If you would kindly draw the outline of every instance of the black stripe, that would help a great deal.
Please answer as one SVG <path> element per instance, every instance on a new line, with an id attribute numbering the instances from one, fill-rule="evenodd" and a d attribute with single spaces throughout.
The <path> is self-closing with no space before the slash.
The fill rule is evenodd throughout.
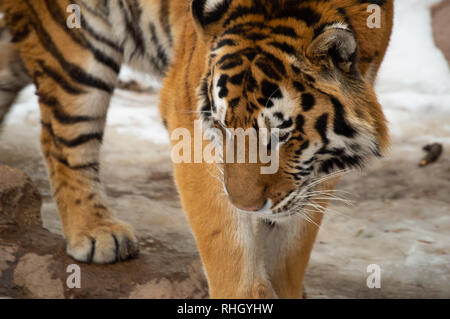
<path id="1" fill-rule="evenodd" d="M 8 17 L 8 21 L 10 25 L 15 25 L 19 23 L 20 21 L 21 20 L 25 18 L 24 14 L 19 12 L 17 12 L 7 16 Z"/>
<path id="2" fill-rule="evenodd" d="M 122 66 L 118 63 L 112 58 L 102 52 L 93 46 L 90 42 L 86 40 L 88 47 L 92 52 L 93 53 L 96 60 L 106 66 L 110 68 L 117 74 L 120 72 L 121 67 Z"/>
<path id="3" fill-rule="evenodd" d="M 238 58 L 235 58 L 230 61 L 228 61 L 222 64 L 220 64 L 220 69 L 223 70 L 228 70 L 236 67 L 242 65 L 243 61 L 241 58 L 237 57 Z"/>
<path id="4" fill-rule="evenodd" d="M 272 46 L 282 51 L 287 54 L 296 56 L 297 54 L 297 50 L 291 45 L 285 42 L 279 43 L 281 42 L 274 42 L 276 41 L 268 43 L 268 45 Z"/>
<path id="5" fill-rule="evenodd" d="M 50 123 L 46 123 L 42 121 L 41 123 L 43 127 L 47 130 L 52 137 L 54 141 L 63 145 L 69 148 L 74 148 L 82 145 L 91 141 L 96 140 L 100 142 L 101 143 L 103 138 L 103 134 L 101 133 L 90 133 L 81 135 L 74 139 L 70 140 L 64 138 L 59 136 L 55 133 L 53 128 L 51 124 Z"/>
<path id="6" fill-rule="evenodd" d="M 56 84 L 69 94 L 78 95 L 86 93 L 85 91 L 76 87 L 75 87 L 68 82 L 58 71 L 46 65 L 43 60 L 37 60 L 37 61 L 45 75 L 46 75 L 53 79 Z"/>
<path id="7" fill-rule="evenodd" d="M 145 52 L 145 42 L 143 38 L 143 32 L 139 26 L 140 18 L 140 13 L 139 9 L 134 15 L 132 9 L 128 3 L 127 10 L 125 7 L 124 1 L 122 0 L 119 3 L 122 11 L 124 20 L 128 34 L 130 34 L 135 45 L 135 49 L 130 56 L 130 60 L 139 52 L 142 56 Z M 129 14 L 132 16 L 130 20 Z"/>
<path id="8" fill-rule="evenodd" d="M 295 152 L 296 155 L 299 156 L 303 153 L 304 150 L 308 148 L 310 144 L 309 140 L 306 140 Z"/>
<path id="9" fill-rule="evenodd" d="M 272 82 L 265 80 L 263 80 L 261 84 L 261 92 L 263 96 L 269 99 L 281 99 L 283 96 L 279 86 L 276 84 Z"/>
<path id="10" fill-rule="evenodd" d="M 259 88 L 258 83 L 253 75 L 253 74 L 251 70 L 248 70 L 250 71 L 246 73 L 246 80 L 245 78 L 246 90 L 249 92 L 253 92 L 257 89 Z M 243 92 L 246 93 L 246 91 Z"/>
<path id="11" fill-rule="evenodd" d="M 315 125 L 315 129 L 317 130 L 321 137 L 322 141 L 324 145 L 322 146 L 324 147 L 329 144 L 329 140 L 327 136 L 327 132 L 328 118 L 329 117 L 328 113 L 325 113 L 319 117 L 316 121 Z"/>
<path id="12" fill-rule="evenodd" d="M 52 153 L 51 156 L 58 160 L 58 162 L 62 164 L 68 168 L 74 170 L 83 170 L 90 169 L 95 171 L 96 173 L 97 171 L 98 173 L 100 164 L 97 162 L 90 163 L 77 165 L 70 165 L 67 159 L 61 157 L 56 154 Z"/>
<path id="13" fill-rule="evenodd" d="M 297 81 L 293 81 L 293 85 L 295 89 L 299 92 L 304 92 L 305 88 L 303 84 Z"/>
<path id="14" fill-rule="evenodd" d="M 375 4 L 380 6 L 384 6 L 386 2 L 386 0 L 360 0 L 358 1 L 362 4 Z"/>
<path id="15" fill-rule="evenodd" d="M 265 75 L 271 79 L 278 81 L 279 81 L 282 79 L 281 77 L 273 67 L 269 64 L 265 63 L 264 62 L 259 60 L 255 64 Z"/>
<path id="16" fill-rule="evenodd" d="M 70 115 L 63 111 L 63 107 L 59 102 L 56 97 L 50 96 L 43 93 L 39 91 L 39 102 L 42 104 L 52 108 L 52 112 L 55 120 L 62 124 L 68 124 L 66 125 L 100 120 L 101 118 L 86 116 L 74 115 Z"/>
<path id="17" fill-rule="evenodd" d="M 81 33 L 74 29 L 68 29 L 66 22 L 66 17 L 64 13 L 56 1 L 45 0 L 45 3 L 50 14 L 53 18 L 60 26 L 75 42 L 84 48 L 90 49 L 94 56 L 97 61 L 112 69 L 117 75 L 120 71 L 120 65 L 110 57 L 106 55 L 92 45 Z M 82 15 L 81 20 L 82 24 L 86 22 Z"/>
<path id="18" fill-rule="evenodd" d="M 236 97 L 238 98 L 235 98 L 229 101 L 228 106 L 233 109 L 238 106 L 238 105 L 240 101 L 240 97 Z"/>
<path id="19" fill-rule="evenodd" d="M 258 6 L 246 7 L 239 5 L 230 13 L 227 19 L 223 24 L 223 27 L 227 27 L 230 23 L 240 18 L 250 15 L 265 15 L 266 13 L 264 9 L 264 6 Z"/>
<path id="20" fill-rule="evenodd" d="M 27 5 L 32 13 L 34 17 L 34 21 L 31 22 L 36 30 L 36 32 L 42 44 L 58 61 L 62 67 L 66 71 L 73 81 L 83 85 L 99 89 L 107 92 L 112 93 L 114 89 L 114 86 L 110 86 L 102 80 L 87 73 L 81 68 L 75 64 L 71 63 L 66 60 L 53 41 L 51 36 L 45 29 L 42 24 L 39 16 L 33 6 L 31 5 L 30 0 L 24 0 Z"/>
<path id="21" fill-rule="evenodd" d="M 296 125 L 296 130 L 303 134 L 305 134 L 304 130 L 305 120 L 304 116 L 302 114 L 298 114 L 295 121 Z"/>
<path id="22" fill-rule="evenodd" d="M 151 40 L 155 48 L 156 48 L 157 54 L 156 58 L 160 63 L 156 64 L 161 72 L 164 72 L 165 70 L 168 66 L 169 60 L 166 54 L 165 50 L 160 43 L 159 39 L 156 32 L 156 28 L 154 24 L 150 23 Z"/>
<path id="23" fill-rule="evenodd" d="M 273 27 L 271 28 L 271 32 L 278 35 L 281 35 L 293 38 L 299 38 L 299 37 L 294 29 L 290 27 L 284 26 L 276 26 L 278 27 Z"/>
<path id="24" fill-rule="evenodd" d="M 105 1 L 103 9 L 104 13 L 103 11 L 104 14 L 102 14 L 102 10 L 97 6 L 96 8 L 93 8 L 86 3 L 85 2 L 84 0 L 79 0 L 75 3 L 74 2 L 74 0 L 72 0 L 71 3 L 75 4 L 77 4 L 79 3 L 91 14 L 101 19 L 105 22 L 110 25 L 110 23 L 107 18 L 108 12 L 109 11 L 107 7 L 109 1 Z"/>
<path id="25" fill-rule="evenodd" d="M 296 32 L 292 27 L 279 25 L 281 26 L 272 27 L 260 22 L 245 22 L 236 24 L 224 31 L 224 35 L 229 34 L 237 34 L 239 35 L 250 31 L 254 31 L 258 28 L 262 30 L 268 29 L 272 34 L 284 36 L 296 39 L 300 38 L 299 37 Z"/>
<path id="26" fill-rule="evenodd" d="M 263 33 L 256 32 L 253 32 L 249 33 L 241 34 L 243 35 L 241 36 L 249 40 L 256 41 L 260 41 L 268 38 L 269 36 Z"/>
<path id="27" fill-rule="evenodd" d="M 265 51 L 264 51 L 260 53 L 271 61 L 277 70 L 282 76 L 286 76 L 286 70 L 283 61 L 277 58 L 277 57 L 270 53 Z"/>
<path id="28" fill-rule="evenodd" d="M 285 129 L 291 127 L 293 124 L 293 122 L 291 118 L 290 119 L 283 121 L 281 125 L 278 126 L 279 129 Z"/>
<path id="29" fill-rule="evenodd" d="M 308 7 L 302 7 L 300 8 L 295 6 L 295 3 L 294 6 L 287 6 L 285 7 L 277 13 L 276 17 L 281 19 L 285 19 L 292 18 L 300 21 L 304 21 L 309 28 L 320 21 L 321 15 L 312 9 Z"/>
<path id="30" fill-rule="evenodd" d="M 6 19 L 9 25 L 14 26 L 14 28 L 10 30 L 9 30 L 12 34 L 12 38 L 11 42 L 15 43 L 21 41 L 27 37 L 31 31 L 27 22 L 21 20 L 24 20 L 25 16 L 21 13 L 15 13 L 7 15 L 6 14 Z M 21 28 L 19 30 L 18 25 L 22 24 Z"/>
<path id="31" fill-rule="evenodd" d="M 245 32 L 256 31 L 258 28 L 263 30 L 269 28 L 271 28 L 270 27 L 263 24 L 264 23 L 256 22 L 244 22 L 246 23 L 241 23 L 234 25 L 223 32 L 223 35 L 239 35 L 247 33 Z"/>
<path id="32" fill-rule="evenodd" d="M 81 34 L 77 30 L 68 28 L 66 22 L 66 17 L 59 5 L 58 2 L 53 0 L 50 3 L 50 0 L 44 0 L 48 11 L 55 22 L 61 26 L 63 31 L 68 35 L 77 43 L 81 46 L 85 48 L 86 48 L 86 45 L 85 40 Z"/>
<path id="33" fill-rule="evenodd" d="M 123 47 L 120 46 L 111 40 L 110 40 L 99 34 L 89 25 L 84 17 L 85 16 L 81 16 L 81 25 L 84 30 L 97 41 L 102 43 L 106 45 L 120 54 L 123 54 Z"/>
<path id="34" fill-rule="evenodd" d="M 170 18 L 170 0 L 162 0 L 159 14 L 160 16 L 160 23 L 168 39 L 170 44 L 172 45 L 173 41 L 171 29 Z"/>
<path id="35" fill-rule="evenodd" d="M 313 95 L 309 93 L 303 93 L 301 98 L 302 100 L 301 104 L 302 102 L 303 111 L 307 112 L 311 110 L 314 107 L 315 103 L 315 99 Z"/>
<path id="36" fill-rule="evenodd" d="M 99 169 L 99 163 L 97 162 L 90 163 L 77 165 L 70 165 L 68 161 L 64 158 L 54 153 L 53 153 L 48 154 L 47 152 L 46 156 L 50 155 L 55 158 L 62 164 L 71 169 L 75 170 L 90 169 L 94 169 L 97 173 Z M 51 124 L 43 122 L 41 122 L 42 127 L 45 128 L 52 137 L 53 140 L 58 139 L 55 134 L 54 132 Z M 57 192 L 59 191 L 58 189 Z"/>
<path id="37" fill-rule="evenodd" d="M 203 104 L 201 109 L 202 115 L 205 119 L 209 119 L 211 116 L 212 105 L 208 93 L 208 79 L 204 78 L 201 85 L 200 90 L 200 97 L 203 98 Z"/>
<path id="38" fill-rule="evenodd" d="M 231 77 L 230 78 L 230 83 L 234 84 L 235 85 L 241 85 L 245 75 L 247 71 L 248 70 L 245 70 Z"/>
<path id="39" fill-rule="evenodd" d="M 74 148 L 95 140 L 99 142 L 100 143 L 102 143 L 103 137 L 103 133 L 87 133 L 89 134 L 84 134 L 77 137 L 73 139 L 66 139 L 55 134 L 56 140 L 60 143 L 69 148 Z"/>
<path id="40" fill-rule="evenodd" d="M 220 88 L 218 95 L 220 99 L 228 96 L 229 91 L 227 87 L 227 83 L 229 79 L 228 75 L 224 74 L 222 74 L 218 80 L 217 83 L 217 87 Z"/>
<path id="41" fill-rule="evenodd" d="M 237 45 L 235 41 L 231 39 L 221 39 L 214 48 L 213 50 L 216 50 L 221 48 L 225 46 L 235 46 Z"/>
<path id="42" fill-rule="evenodd" d="M 355 136 L 357 132 L 348 123 L 345 118 L 345 114 L 346 114 L 343 106 L 338 99 L 332 96 L 330 98 L 333 105 L 335 111 L 334 120 L 334 130 L 336 134 L 351 138 Z"/>
<path id="43" fill-rule="evenodd" d="M 21 28 L 23 29 L 19 30 L 15 29 L 12 34 L 12 37 L 11 42 L 14 43 L 20 42 L 26 38 L 27 38 L 30 33 L 31 30 L 28 24 L 26 24 Z"/>

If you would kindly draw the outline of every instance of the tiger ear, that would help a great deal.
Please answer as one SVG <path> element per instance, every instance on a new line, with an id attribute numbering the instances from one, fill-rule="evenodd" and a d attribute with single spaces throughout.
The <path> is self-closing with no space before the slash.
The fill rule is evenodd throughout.
<path id="1" fill-rule="evenodd" d="M 219 27 L 219 23 L 229 8 L 232 0 L 193 0 L 191 7 L 193 18 L 198 32 L 203 35 L 214 35 L 218 28 Z"/>
<path id="2" fill-rule="evenodd" d="M 315 38 L 307 50 L 307 56 L 313 63 L 324 64 L 330 67 L 334 66 L 345 72 L 350 72 L 355 64 L 357 47 L 357 42 L 354 35 L 350 30 L 342 28 L 332 28 L 327 29 Z"/>

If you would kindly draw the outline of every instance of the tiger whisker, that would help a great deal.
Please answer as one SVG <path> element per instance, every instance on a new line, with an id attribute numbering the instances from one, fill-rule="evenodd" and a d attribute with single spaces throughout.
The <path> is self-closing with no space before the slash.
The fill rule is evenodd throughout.
<path id="1" fill-rule="evenodd" d="M 354 202 L 350 200 L 345 199 L 337 197 L 311 197 L 308 199 L 315 200 L 323 200 L 336 201 L 341 202 L 349 206 L 354 206 L 355 202 Z"/>
<path id="2" fill-rule="evenodd" d="M 314 186 L 332 178 L 343 175 L 350 172 L 350 170 L 340 170 L 326 175 L 320 178 L 305 186 L 305 189 L 309 189 Z"/>
<path id="3" fill-rule="evenodd" d="M 318 224 L 310 218 L 307 214 L 308 213 L 316 213 L 316 211 L 314 211 L 302 208 L 302 209 L 299 210 L 294 212 L 293 215 L 296 215 L 301 217 L 301 218 L 314 225 L 320 230 L 322 229 L 321 225 Z"/>
<path id="4" fill-rule="evenodd" d="M 226 189 L 225 183 L 223 179 L 223 174 L 222 172 L 222 176 L 218 176 L 214 174 L 208 169 L 207 170 L 207 171 L 211 176 L 212 177 L 216 179 L 222 184 L 223 188 L 223 193 L 222 195 L 228 196 L 228 193 Z M 221 172 L 220 170 L 219 168 L 219 172 Z"/>
<path id="5" fill-rule="evenodd" d="M 327 207 L 327 208 L 322 207 L 322 206 L 310 203 L 308 203 L 304 205 L 307 206 L 308 206 L 313 208 L 317 210 L 323 214 L 325 215 L 327 211 L 328 212 L 333 213 L 337 215 L 344 216 L 342 217 L 350 218 L 350 216 L 346 214 L 335 210 Z"/>
<path id="6" fill-rule="evenodd" d="M 352 193 L 347 191 L 339 190 L 317 190 L 315 191 L 308 191 L 308 194 L 321 193 L 332 193 L 330 194 L 337 193 L 341 193 L 349 195 L 352 195 Z"/>

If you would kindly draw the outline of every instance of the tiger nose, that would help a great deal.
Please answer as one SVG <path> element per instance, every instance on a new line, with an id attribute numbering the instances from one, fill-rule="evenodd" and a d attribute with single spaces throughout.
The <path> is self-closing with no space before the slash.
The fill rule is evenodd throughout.
<path id="1" fill-rule="evenodd" d="M 257 198 L 252 196 L 248 196 L 248 193 L 244 192 L 243 194 L 236 194 L 236 192 L 228 190 L 228 188 L 227 188 L 229 200 L 235 207 L 241 210 L 251 212 L 255 212 L 259 211 L 263 208 L 264 208 L 267 202 L 268 201 L 264 198 L 260 197 Z"/>
<path id="2" fill-rule="evenodd" d="M 254 174 L 248 166 L 245 168 L 237 166 L 229 166 L 224 169 L 225 186 L 228 193 L 228 197 L 231 203 L 240 210 L 252 212 L 261 210 L 267 202 L 265 195 L 265 189 L 264 185 L 260 179 L 258 174 Z"/>
<path id="3" fill-rule="evenodd" d="M 262 206 L 256 207 L 258 206 L 250 207 L 241 207 L 231 201 L 234 206 L 240 210 L 250 212 L 257 212 L 263 209 L 266 205 L 268 201 L 266 200 L 265 200 Z"/>

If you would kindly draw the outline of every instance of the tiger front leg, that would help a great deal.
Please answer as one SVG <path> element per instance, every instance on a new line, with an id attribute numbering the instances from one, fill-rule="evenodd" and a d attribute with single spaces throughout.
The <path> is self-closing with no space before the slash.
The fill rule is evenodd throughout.
<path id="1" fill-rule="evenodd" d="M 180 194 L 183 206 L 194 234 L 208 281 L 210 298 L 253 299 L 270 299 L 278 297 L 260 256 L 253 254 L 256 248 L 258 237 L 253 231 L 254 221 L 258 224 L 258 220 L 243 218 L 233 210 L 225 193 L 223 186 L 219 181 L 221 174 L 213 165 L 205 164 L 175 164 L 175 178 Z"/>
<path id="2" fill-rule="evenodd" d="M 138 251 L 138 243 L 132 227 L 116 218 L 108 205 L 99 174 L 99 157 L 106 119 L 106 115 L 117 74 L 108 70 L 105 66 L 93 61 L 92 57 L 81 51 L 73 52 L 89 63 L 96 72 L 88 73 L 83 66 L 87 63 L 79 60 L 79 64 L 71 64 L 59 56 L 60 61 L 48 57 L 46 61 L 28 58 L 24 59 L 33 76 L 39 98 L 42 125 L 41 144 L 51 182 L 53 196 L 61 218 L 68 255 L 81 262 L 108 263 L 124 260 L 137 255 Z M 62 64 L 69 68 L 69 70 L 62 68 Z"/>
<path id="3" fill-rule="evenodd" d="M 103 134 L 104 122 L 104 117 L 83 118 L 78 123 L 61 123 L 61 118 L 56 118 L 54 114 L 60 107 L 57 97 L 46 96 L 41 92 L 40 99 L 42 114 L 42 135 L 41 140 L 43 152 L 45 156 L 53 190 L 53 196 L 59 211 L 67 244 L 67 253 L 76 260 L 84 262 L 107 263 L 123 260 L 136 255 L 138 251 L 138 244 L 132 227 L 120 221 L 115 217 L 108 205 L 99 176 L 99 151 Z M 74 117 L 67 114 L 67 120 Z"/>
<path id="4" fill-rule="evenodd" d="M 54 112 L 64 112 L 57 97 L 46 95 L 41 92 L 40 99 L 42 118 L 42 131 L 41 142 L 51 181 L 53 196 L 59 211 L 67 244 L 67 253 L 76 260 L 84 262 L 109 263 L 127 259 L 136 255 L 138 251 L 138 244 L 132 227 L 120 221 L 115 217 L 108 205 L 99 176 L 99 151 L 103 135 L 104 117 L 81 118 L 73 123 L 61 123 L 62 118 L 57 118 Z M 65 114 L 65 119 L 69 121 L 77 119 L 72 115 Z"/>
<path id="5" fill-rule="evenodd" d="M 116 218 L 109 206 L 99 176 L 99 155 L 109 103 L 123 62 L 123 48 L 111 39 L 116 39 L 114 31 L 106 16 L 96 16 L 95 29 L 68 27 L 61 2 L 57 1 L 50 2 L 38 1 L 6 1 L 3 8 L 8 26 L 14 39 L 14 46 L 17 51 L 36 87 L 40 105 L 42 126 L 41 144 L 51 182 L 52 191 L 61 219 L 64 233 L 67 243 L 67 253 L 78 261 L 100 263 L 110 263 L 135 256 L 138 251 L 138 243 L 132 227 Z M 85 10 L 83 14 L 86 21 L 93 21 L 91 13 Z"/>

